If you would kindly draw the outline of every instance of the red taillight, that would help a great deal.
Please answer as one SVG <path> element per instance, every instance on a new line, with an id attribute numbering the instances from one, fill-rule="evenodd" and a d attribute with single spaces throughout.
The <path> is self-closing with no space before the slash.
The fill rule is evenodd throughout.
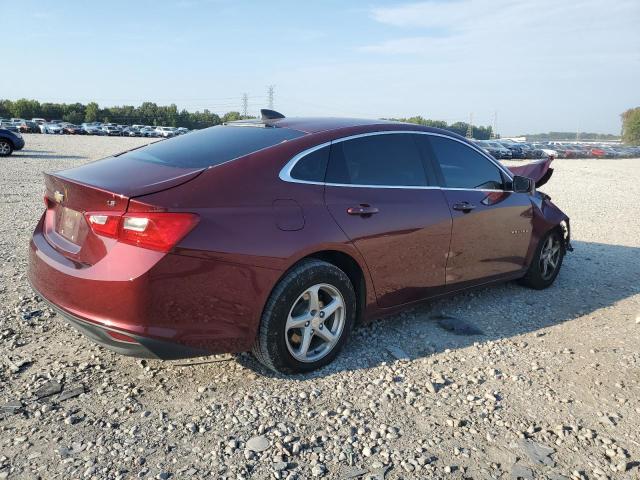
<path id="1" fill-rule="evenodd" d="M 198 222 L 198 216 L 190 213 L 148 212 L 129 213 L 122 215 L 115 215 L 111 212 L 107 213 L 99 212 L 90 212 L 85 214 L 88 223 L 96 234 L 115 238 L 120 242 L 130 244 L 144 248 L 165 252 L 170 250 L 195 227 Z"/>
<path id="2" fill-rule="evenodd" d="M 145 248 L 166 252 L 172 248 L 188 233 L 194 228 L 198 221 L 198 216 L 190 213 L 130 213 L 123 216 L 120 225 L 118 240 L 122 242 L 131 244 Z"/>
<path id="3" fill-rule="evenodd" d="M 113 238 L 117 238 L 118 234 L 118 229 L 121 217 L 120 215 L 113 215 L 112 212 L 94 212 L 90 213 L 86 213 L 85 216 L 94 233 Z"/>

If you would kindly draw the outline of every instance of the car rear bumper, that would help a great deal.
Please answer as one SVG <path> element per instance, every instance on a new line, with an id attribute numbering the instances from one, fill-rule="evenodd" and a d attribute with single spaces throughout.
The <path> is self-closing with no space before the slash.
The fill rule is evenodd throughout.
<path id="1" fill-rule="evenodd" d="M 73 325 L 95 341 L 110 349 L 129 355 L 167 359 L 249 350 L 254 342 L 263 306 L 281 272 L 277 270 L 181 254 L 166 254 L 119 243 L 105 254 L 104 258 L 91 266 L 74 263 L 49 244 L 42 230 L 42 219 L 35 230 L 30 244 L 29 261 L 29 280 L 34 290 Z M 117 341 L 109 332 L 114 332 L 132 338 L 134 342 Z"/>
<path id="2" fill-rule="evenodd" d="M 60 308 L 45 298 L 36 288 L 32 287 L 35 292 L 59 315 L 74 328 L 100 346 L 123 355 L 142 358 L 152 358 L 164 360 L 168 360 L 209 355 L 207 351 L 175 343 L 141 336 L 96 324 L 76 316 Z"/>

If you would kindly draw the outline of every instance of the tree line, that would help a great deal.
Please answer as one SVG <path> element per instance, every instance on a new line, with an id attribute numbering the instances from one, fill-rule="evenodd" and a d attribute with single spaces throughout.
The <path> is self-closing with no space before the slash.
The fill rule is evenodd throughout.
<path id="1" fill-rule="evenodd" d="M 190 112 L 185 109 L 179 110 L 175 104 L 160 106 L 152 102 L 145 102 L 138 106 L 118 106 L 101 108 L 97 103 L 91 102 L 87 104 L 77 103 L 53 103 L 45 102 L 41 103 L 37 100 L 21 99 L 15 101 L 0 99 L 0 118 L 43 118 L 47 120 L 61 120 L 75 124 L 80 124 L 86 122 L 97 122 L 123 124 L 131 125 L 135 124 L 159 126 L 185 127 L 191 129 L 199 129 L 221 124 L 225 122 L 248 118 L 235 111 L 228 112 L 221 116 L 206 109 L 200 111 Z"/>
<path id="2" fill-rule="evenodd" d="M 456 133 L 465 137 L 469 127 L 469 124 L 465 122 L 456 122 L 449 125 L 446 121 L 425 119 L 421 116 L 413 116 L 415 117 L 403 118 L 390 118 L 387 120 L 398 121 L 408 123 L 412 123 L 424 126 L 439 128 Z M 472 126 L 473 136 L 474 139 L 483 140 L 487 140 L 492 138 L 493 130 L 491 126 L 476 126 Z"/>
<path id="3" fill-rule="evenodd" d="M 0 99 L 0 118 L 44 118 L 48 120 L 58 119 L 75 124 L 98 121 L 105 123 L 128 124 L 156 125 L 201 129 L 231 121 L 254 117 L 244 117 L 237 111 L 230 111 L 221 116 L 206 109 L 200 111 L 190 112 L 185 109 L 179 110 L 175 104 L 165 106 L 150 102 L 144 102 L 139 106 L 126 105 L 101 108 L 96 102 L 85 103 L 61 103 L 41 102 L 30 99 L 22 99 L 16 100 Z M 625 143 L 636 145 L 640 144 L 640 106 L 626 111 L 622 115 L 622 138 Z M 411 123 L 448 130 L 465 136 L 470 125 L 465 122 L 457 122 L 450 124 L 444 121 L 426 119 L 420 116 L 405 118 L 389 118 L 392 120 Z M 549 132 L 537 134 L 527 134 L 526 137 L 532 141 L 547 141 L 575 139 L 575 132 Z M 477 126 L 472 126 L 473 138 L 483 140 L 492 138 L 493 132 L 491 126 Z M 615 140 L 620 138 L 614 135 L 583 132 L 578 134 L 580 140 Z"/>
<path id="4" fill-rule="evenodd" d="M 535 134 L 524 134 L 528 141 L 536 141 L 540 142 L 551 141 L 575 141 L 576 139 L 584 141 L 592 141 L 607 140 L 605 141 L 619 140 L 621 137 L 611 134 L 603 134 L 587 132 L 563 132 L 552 132 Z"/>

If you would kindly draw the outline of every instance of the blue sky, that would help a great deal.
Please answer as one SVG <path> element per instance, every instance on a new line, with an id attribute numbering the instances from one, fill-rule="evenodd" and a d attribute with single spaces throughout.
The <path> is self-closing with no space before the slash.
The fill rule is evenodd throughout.
<path id="1" fill-rule="evenodd" d="M 2 26 L 4 70 L 0 75 L 0 98 L 33 98 L 43 101 L 96 101 L 101 105 L 140 104 L 144 99 L 191 110 L 207 108 L 218 113 L 240 109 L 242 93 L 247 92 L 252 113 L 267 104 L 267 86 L 275 85 L 275 108 L 290 116 L 313 115 L 384 117 L 417 115 L 448 121 L 467 120 L 472 112 L 475 124 L 491 124 L 496 111 L 499 132 L 505 135 L 556 130 L 575 130 L 620 133 L 620 112 L 640 104 L 640 0 L 431 0 L 422 2 L 364 1 L 241 1 L 237 0 L 105 1 L 2 1 Z"/>

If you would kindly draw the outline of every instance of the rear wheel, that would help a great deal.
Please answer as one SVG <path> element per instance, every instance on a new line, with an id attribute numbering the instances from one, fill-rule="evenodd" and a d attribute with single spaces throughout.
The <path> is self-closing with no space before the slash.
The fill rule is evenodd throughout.
<path id="1" fill-rule="evenodd" d="M 541 240 L 537 248 L 530 266 L 526 274 L 520 281 L 522 284 L 535 289 L 544 289 L 550 286 L 555 280 L 560 270 L 565 252 L 564 241 L 559 231 L 554 229 L 545 235 Z"/>
<path id="2" fill-rule="evenodd" d="M 356 298 L 353 286 L 345 273 L 334 265 L 318 260 L 311 259 L 303 261 L 286 274 L 273 291 L 263 313 L 259 330 L 253 349 L 254 356 L 268 368 L 281 373 L 298 373 L 311 371 L 329 363 L 335 358 L 346 341 L 355 319 L 356 305 Z"/>
<path id="3" fill-rule="evenodd" d="M 13 151 L 13 146 L 9 141 L 2 139 L 0 139 L 0 157 L 5 157 L 10 155 Z"/>

